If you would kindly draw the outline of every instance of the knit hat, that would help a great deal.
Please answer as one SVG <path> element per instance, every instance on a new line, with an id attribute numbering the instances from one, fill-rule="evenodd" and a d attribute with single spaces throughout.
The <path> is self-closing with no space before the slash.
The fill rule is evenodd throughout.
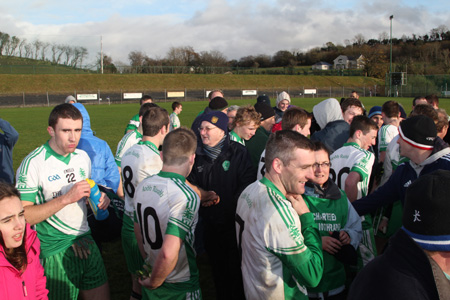
<path id="1" fill-rule="evenodd" d="M 382 110 L 381 106 L 374 106 L 370 109 L 368 117 L 370 118 L 374 116 L 375 115 L 381 115 L 382 111 Z"/>
<path id="2" fill-rule="evenodd" d="M 450 203 L 447 198 L 450 193 L 450 171 L 446 170 L 438 170 L 420 177 L 410 185 L 406 191 L 402 222 L 403 226 L 402 229 L 423 249 L 431 251 L 450 251 Z"/>
<path id="3" fill-rule="evenodd" d="M 399 134 L 402 139 L 407 143 L 414 147 L 424 150 L 432 150 L 434 147 L 434 141 L 437 134 L 437 130 L 435 125 L 432 119 L 427 116 L 423 115 L 418 115 L 406 119 L 401 122 L 399 128 Z"/>
<path id="4" fill-rule="evenodd" d="M 227 115 L 224 113 L 220 111 L 213 111 L 203 115 L 201 119 L 201 122 L 206 121 L 216 126 L 221 129 L 226 133 L 228 132 L 228 123 L 229 119 Z"/>
<path id="5" fill-rule="evenodd" d="M 287 100 L 291 105 L 291 100 L 289 94 L 286 92 L 284 91 L 277 95 L 276 105 L 278 106 L 278 104 L 283 100 Z"/>
<path id="6" fill-rule="evenodd" d="M 228 103 L 227 102 L 224 98 L 220 97 L 216 97 L 212 99 L 209 104 L 209 108 L 216 111 L 220 111 L 228 107 Z"/>
<path id="7" fill-rule="evenodd" d="M 257 102 L 258 103 L 264 103 L 270 106 L 271 106 L 271 104 L 269 96 L 268 96 L 264 94 L 259 96 L 258 95 Z"/>
<path id="8" fill-rule="evenodd" d="M 65 102 L 66 103 L 70 103 L 70 101 L 74 101 L 74 103 L 77 103 L 77 101 L 75 97 L 71 95 L 70 95 L 66 97 Z"/>
<path id="9" fill-rule="evenodd" d="M 263 102 L 259 102 L 255 104 L 254 107 L 256 111 L 257 112 L 261 114 L 261 121 L 263 121 L 272 117 L 275 115 L 274 109 L 269 105 Z"/>

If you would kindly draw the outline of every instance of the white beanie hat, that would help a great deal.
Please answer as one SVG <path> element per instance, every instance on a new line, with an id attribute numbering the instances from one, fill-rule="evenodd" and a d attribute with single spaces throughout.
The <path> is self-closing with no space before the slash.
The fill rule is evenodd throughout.
<path id="1" fill-rule="evenodd" d="M 284 91 L 277 95 L 276 105 L 278 106 L 278 104 L 283 100 L 287 100 L 291 105 L 291 100 L 289 94 L 286 92 Z"/>

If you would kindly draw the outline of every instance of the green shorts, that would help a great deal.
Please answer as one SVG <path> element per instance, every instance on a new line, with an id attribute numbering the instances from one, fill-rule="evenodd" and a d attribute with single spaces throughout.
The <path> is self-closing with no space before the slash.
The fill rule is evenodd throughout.
<path id="1" fill-rule="evenodd" d="M 122 241 L 122 245 L 127 265 L 128 270 L 131 274 L 135 274 L 137 270 L 141 270 L 144 263 L 144 260 L 141 255 L 139 249 L 134 231 L 134 223 L 132 219 L 124 213 L 123 217 L 122 234 L 121 233 Z"/>
<path id="2" fill-rule="evenodd" d="M 44 268 L 44 272 L 47 279 L 47 288 L 49 291 L 49 299 L 59 300 L 62 299 L 72 299 L 76 300 L 78 298 L 79 290 L 89 290 L 101 286 L 107 282 L 107 275 L 101 255 L 98 248 L 90 235 L 83 237 L 93 240 L 89 247 L 91 253 L 87 259 L 81 259 L 76 257 L 72 247 L 58 253 L 42 260 L 42 264 Z"/>

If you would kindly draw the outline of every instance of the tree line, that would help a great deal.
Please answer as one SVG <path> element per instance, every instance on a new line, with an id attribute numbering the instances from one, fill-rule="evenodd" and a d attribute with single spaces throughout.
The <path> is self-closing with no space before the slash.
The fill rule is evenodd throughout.
<path id="1" fill-rule="evenodd" d="M 0 32 L 0 56 L 25 58 L 49 62 L 53 64 L 60 64 L 73 67 L 82 67 L 84 61 L 88 55 L 88 51 L 85 47 L 62 44 L 44 42 L 38 39 L 29 42 L 24 38 L 22 39 L 16 36 L 11 36 L 5 32 Z"/>
<path id="2" fill-rule="evenodd" d="M 274 55 L 261 54 L 244 56 L 239 59 L 228 60 L 222 52 L 216 50 L 206 51 L 197 51 L 191 46 L 171 47 L 164 57 L 150 57 L 145 52 L 134 50 L 128 54 L 128 63 L 113 60 L 111 56 L 103 55 L 103 62 L 106 72 L 137 73 L 157 72 L 158 68 L 164 73 L 163 68 L 173 67 L 173 73 L 209 73 L 222 72 L 224 67 L 229 68 L 274 68 L 278 67 L 291 68 L 298 66 L 310 66 L 321 61 L 333 64 L 333 60 L 340 55 L 358 57 L 363 54 L 364 66 L 363 71 L 367 76 L 383 78 L 389 70 L 390 40 L 388 33 L 382 31 L 376 39 L 366 39 L 363 34 L 358 33 L 351 39 L 346 39 L 343 44 L 335 44 L 331 41 L 326 43 L 321 47 L 316 47 L 304 52 L 298 49 L 288 50 L 279 50 Z M 450 70 L 450 32 L 446 25 L 440 25 L 423 35 L 415 34 L 408 36 L 404 35 L 400 38 L 392 37 L 393 72 L 407 72 L 411 74 L 448 74 Z M 82 63 L 89 53 L 85 47 L 43 42 L 37 39 L 31 42 L 14 36 L 10 37 L 7 33 L 0 32 L 0 56 L 12 56 L 23 57 L 76 67 L 83 67 Z M 100 67 L 100 54 L 97 62 Z"/>
<path id="3" fill-rule="evenodd" d="M 129 72 L 146 73 L 155 68 L 169 66 L 177 67 L 178 72 L 188 73 L 205 72 L 207 68 L 223 67 L 240 68 L 266 68 L 283 67 L 310 66 L 321 61 L 331 63 L 340 55 L 352 56 L 356 58 L 363 54 L 364 60 L 364 72 L 367 76 L 383 78 L 389 70 L 390 40 L 389 35 L 385 32 L 381 32 L 377 39 L 367 39 L 360 32 L 351 39 L 346 39 L 343 44 L 335 44 L 329 41 L 321 47 L 316 47 L 307 51 L 293 50 L 280 50 L 273 55 L 261 54 L 244 56 L 237 60 L 228 60 L 224 54 L 219 51 L 208 51 L 196 52 L 192 46 L 176 47 L 171 47 L 164 58 L 152 58 L 142 51 L 131 51 L 128 55 L 129 67 L 121 67 L 120 72 Z M 450 31 L 445 25 L 441 25 L 436 28 L 431 29 L 429 33 L 423 35 L 413 34 L 409 36 L 404 35 L 400 38 L 392 37 L 393 57 L 393 72 L 407 72 L 413 74 L 446 74 L 450 72 Z M 105 63 L 105 66 L 114 66 L 114 70 L 117 71 L 110 57 L 106 57 L 110 60 Z"/>

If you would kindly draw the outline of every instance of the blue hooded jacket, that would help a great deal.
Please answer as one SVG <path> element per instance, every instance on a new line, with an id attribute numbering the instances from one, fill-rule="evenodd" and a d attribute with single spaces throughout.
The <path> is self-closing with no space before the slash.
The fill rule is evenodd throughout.
<path id="1" fill-rule="evenodd" d="M 95 136 L 91 128 L 90 119 L 89 115 L 85 107 L 80 103 L 74 103 L 73 105 L 80 111 L 83 117 L 83 126 L 80 140 L 77 148 L 86 151 L 90 158 L 92 166 L 91 173 L 91 177 L 96 183 L 110 188 L 117 192 L 120 180 L 120 175 L 111 150 L 107 142 Z"/>

